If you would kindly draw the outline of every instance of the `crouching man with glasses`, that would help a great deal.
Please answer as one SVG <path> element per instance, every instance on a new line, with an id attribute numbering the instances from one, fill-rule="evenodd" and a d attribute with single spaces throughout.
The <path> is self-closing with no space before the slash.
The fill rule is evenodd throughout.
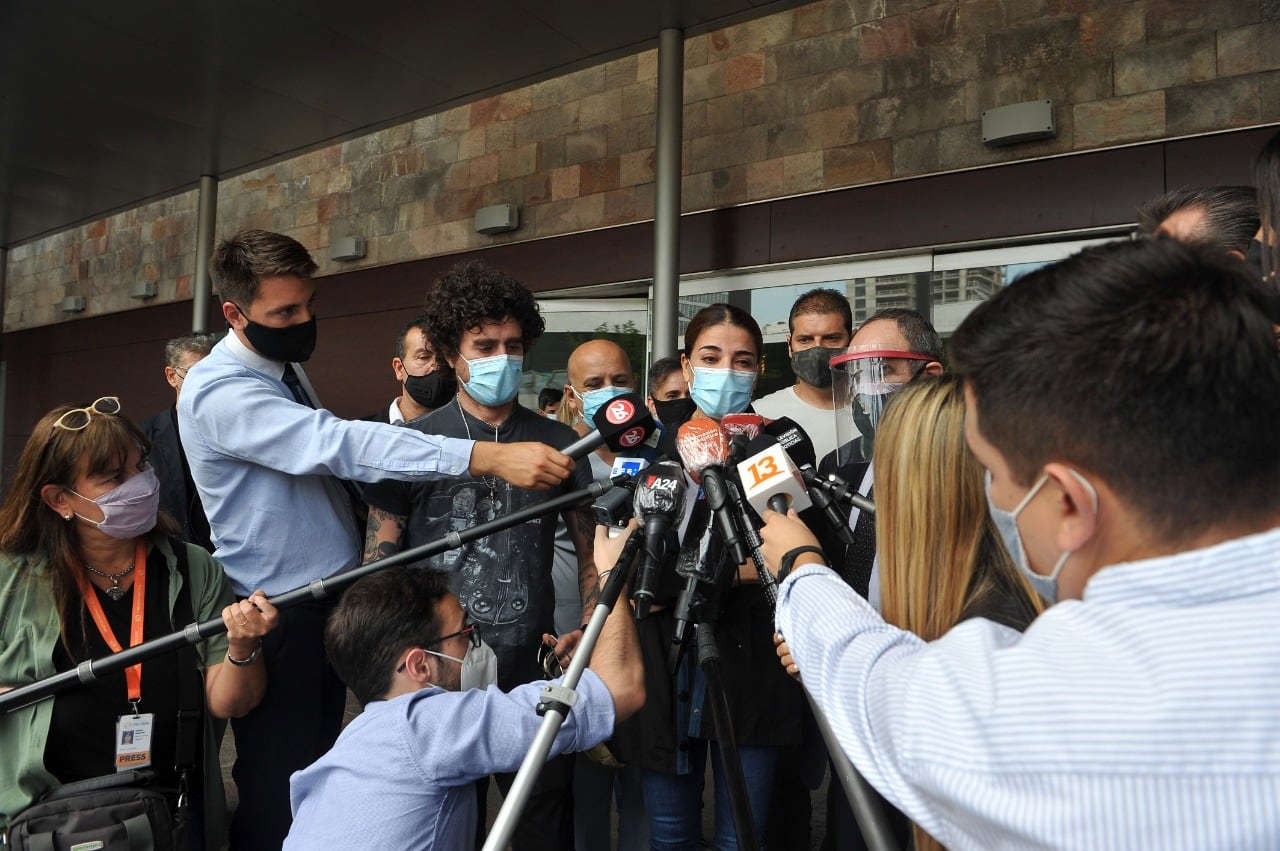
<path id="1" fill-rule="evenodd" d="M 516 771 L 531 746 L 542 719 L 535 711 L 544 683 L 528 683 L 505 693 L 497 689 L 495 658 L 449 588 L 446 575 L 433 571 L 393 566 L 356 582 L 344 595 L 325 626 L 325 647 L 334 669 L 365 707 L 327 754 L 291 778 L 292 827 L 284 848 L 353 847 L 412 849 L 455 849 L 469 847 L 474 839 L 478 806 L 473 781 L 494 773 Z M 629 601 L 624 593 L 608 619 L 577 689 L 580 698 L 567 716 L 553 745 L 552 755 L 586 750 L 611 736 L 616 722 L 634 713 L 644 702 L 643 674 Z M 627 535 L 610 540 L 602 526 L 595 542 L 596 563 L 614 564 Z"/>

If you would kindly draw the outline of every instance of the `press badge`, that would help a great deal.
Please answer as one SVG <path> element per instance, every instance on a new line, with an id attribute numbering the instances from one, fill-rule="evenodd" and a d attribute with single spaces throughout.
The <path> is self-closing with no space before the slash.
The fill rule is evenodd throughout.
<path id="1" fill-rule="evenodd" d="M 118 719 L 116 730 L 116 772 L 147 767 L 151 764 L 151 746 L 154 717 L 153 712 L 134 715 L 130 714 L 122 716 Z"/>

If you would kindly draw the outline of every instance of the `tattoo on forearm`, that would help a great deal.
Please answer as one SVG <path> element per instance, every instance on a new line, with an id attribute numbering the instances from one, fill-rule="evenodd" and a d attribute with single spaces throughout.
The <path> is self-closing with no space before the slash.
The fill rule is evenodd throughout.
<path id="1" fill-rule="evenodd" d="M 588 620 L 593 612 L 599 597 L 598 576 L 597 568 L 593 561 L 581 563 L 579 575 L 580 589 L 583 602 L 583 621 Z"/>
<path id="2" fill-rule="evenodd" d="M 370 506 L 368 515 L 362 563 L 367 564 L 387 557 L 399 551 L 404 518 Z"/>
<path id="3" fill-rule="evenodd" d="M 598 571 L 593 559 L 589 558 L 585 559 L 580 558 L 579 581 L 583 605 L 583 620 L 586 621 L 594 610 L 599 594 L 598 581 Z M 576 509 L 578 529 L 588 553 L 593 546 L 596 524 L 590 510 L 585 508 Z"/>

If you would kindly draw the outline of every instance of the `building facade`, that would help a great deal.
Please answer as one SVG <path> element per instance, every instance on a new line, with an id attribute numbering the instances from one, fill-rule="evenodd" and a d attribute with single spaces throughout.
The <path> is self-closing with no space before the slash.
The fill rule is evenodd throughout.
<path id="1" fill-rule="evenodd" d="M 1017 264 L 1041 262 L 1027 246 L 1126 236 L 1138 203 L 1179 185 L 1249 182 L 1250 157 L 1280 122 L 1280 5 L 1270 0 L 824 0 L 686 40 L 682 178 L 682 302 L 687 310 L 721 296 L 751 306 L 763 325 L 779 322 L 775 302 L 811 284 L 835 283 L 848 293 L 859 318 L 883 306 L 912 306 L 932 314 L 945 334 L 973 304 L 1009 282 Z M 653 238 L 657 54 L 650 50 L 441 112 L 222 180 L 218 189 L 217 235 L 248 226 L 284 231 L 311 248 L 320 266 L 320 345 L 310 369 L 326 403 L 340 415 L 359 416 L 384 404 L 397 391 L 388 368 L 397 327 L 418 305 L 435 275 L 462 257 L 480 257 L 556 297 L 622 298 L 644 334 Z M 39 414 L 58 403 L 114 393 L 138 419 L 168 402 L 160 371 L 163 341 L 190 330 L 197 199 L 193 190 L 9 249 L 4 292 L 4 470 Z M 980 117 L 988 109 L 1033 100 L 1051 101 L 1056 133 L 1050 139 L 1001 147 L 983 145 Z M 494 204 L 517 205 L 522 225 L 512 233 L 487 237 L 472 227 L 475 210 Z M 358 261 L 329 260 L 329 245 L 349 235 L 366 239 L 367 255 Z M 1010 262 L 956 267 L 953 254 L 1011 249 Z M 137 281 L 155 282 L 157 295 L 143 302 L 129 296 Z M 58 309 L 65 296 L 83 296 L 85 311 L 69 316 Z M 549 344 L 538 374 L 552 375 L 561 345 Z M 789 383 L 777 356 L 770 380 Z"/>

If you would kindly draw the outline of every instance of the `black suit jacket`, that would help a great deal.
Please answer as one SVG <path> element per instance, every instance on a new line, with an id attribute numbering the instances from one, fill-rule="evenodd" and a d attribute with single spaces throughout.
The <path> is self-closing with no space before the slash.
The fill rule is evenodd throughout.
<path id="1" fill-rule="evenodd" d="M 865 565 L 858 565 L 854 553 L 854 547 L 846 544 L 840 539 L 823 512 L 812 506 L 800 515 L 818 539 L 828 558 L 828 564 L 849 584 L 863 596 L 867 596 L 868 576 Z M 824 475 L 834 473 L 855 489 L 859 488 L 870 465 L 866 462 L 856 462 L 837 467 L 834 463 L 835 452 L 825 458 L 820 472 Z M 855 540 L 874 551 L 875 547 L 875 534 L 874 523 L 864 523 L 854 529 Z"/>
<path id="2" fill-rule="evenodd" d="M 178 522 L 182 539 L 212 552 L 215 548 L 211 541 L 209 525 L 183 452 L 177 425 L 176 408 L 171 406 L 142 422 L 141 427 L 152 445 L 149 459 L 160 482 L 160 507 L 171 515 Z"/>

